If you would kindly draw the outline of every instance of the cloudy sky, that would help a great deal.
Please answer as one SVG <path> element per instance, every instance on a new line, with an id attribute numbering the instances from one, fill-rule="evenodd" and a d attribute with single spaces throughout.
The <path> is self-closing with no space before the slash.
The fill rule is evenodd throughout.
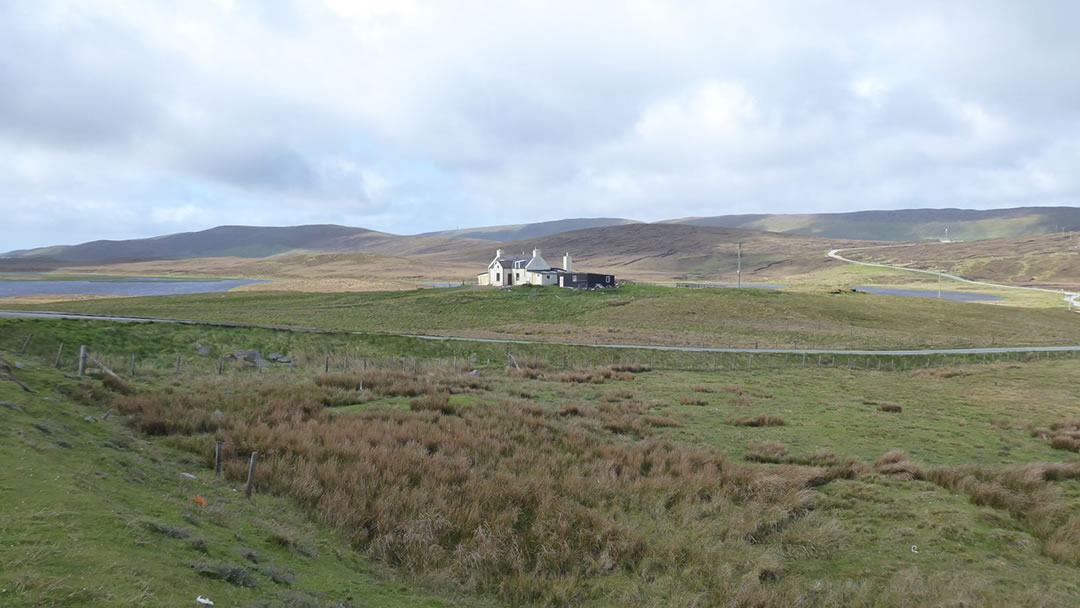
<path id="1" fill-rule="evenodd" d="M 646 220 L 750 212 L 807 212 L 916 207 L 994 207 L 1080 204 L 1080 36 L 1076 36 L 1080 4 L 1048 1 L 686 2 L 585 1 L 261 0 L 38 0 L 0 2 L 0 250 L 105 238 L 128 238 L 235 224 L 339 223 L 400 233 L 570 217 L 615 216 Z"/>

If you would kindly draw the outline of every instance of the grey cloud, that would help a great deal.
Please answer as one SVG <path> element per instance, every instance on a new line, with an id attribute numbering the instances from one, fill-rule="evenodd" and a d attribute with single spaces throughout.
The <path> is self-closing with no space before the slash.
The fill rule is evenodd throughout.
<path id="1" fill-rule="evenodd" d="M 108 2 L 61 3 L 46 0 L 0 6 L 0 182 L 6 190 L 0 212 L 11 205 L 77 208 L 78 201 L 113 201 L 136 216 L 149 207 L 174 223 L 141 224 L 134 230 L 174 229 L 197 209 L 215 209 L 214 221 L 349 221 L 403 232 L 474 223 L 514 223 L 566 215 L 624 215 L 645 219 L 746 211 L 794 212 L 935 205 L 982 207 L 1048 201 L 1078 203 L 1072 142 L 1080 139 L 1080 80 L 1072 74 L 1080 60 L 1080 42 L 1071 32 L 1080 11 L 1072 2 L 826 3 L 776 2 L 698 4 L 548 3 L 501 7 L 497 13 L 485 2 L 351 4 L 339 15 L 314 2 L 243 3 L 227 11 L 215 3 L 134 3 L 121 13 Z M 35 239 L 49 240 L 39 222 Z"/>
<path id="2" fill-rule="evenodd" d="M 107 22 L 71 23 L 58 28 L 46 26 L 42 15 L 35 14 L 30 3 L 4 3 L 0 8 L 0 91 L 0 131 L 31 141 L 47 141 L 59 146 L 121 145 L 156 121 L 157 110 L 152 96 L 145 93 L 159 85 L 157 74 L 165 59 L 142 44 L 136 32 L 117 27 Z"/>

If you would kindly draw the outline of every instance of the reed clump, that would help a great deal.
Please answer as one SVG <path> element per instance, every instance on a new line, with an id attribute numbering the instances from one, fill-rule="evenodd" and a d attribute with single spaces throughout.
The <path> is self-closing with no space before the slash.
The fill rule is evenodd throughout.
<path id="1" fill-rule="evenodd" d="M 1032 436 L 1048 441 L 1053 448 L 1063 450 L 1075 452 L 1080 452 L 1080 419 L 1068 419 L 1063 421 L 1054 423 L 1047 428 L 1033 428 L 1031 432 Z"/>
<path id="2" fill-rule="evenodd" d="M 159 390 L 122 398 L 119 407 L 139 430 L 187 438 L 177 445 L 196 446 L 209 465 L 213 458 L 213 438 L 224 439 L 225 476 L 236 481 L 245 478 L 249 451 L 261 453 L 256 480 L 260 490 L 290 496 L 322 523 L 339 531 L 373 558 L 421 578 L 497 596 L 505 604 L 575 605 L 587 599 L 615 600 L 626 588 L 611 579 L 653 581 L 644 593 L 658 602 L 679 589 L 700 588 L 717 597 L 741 598 L 757 605 L 774 594 L 797 601 L 803 592 L 771 545 L 776 536 L 811 513 L 812 487 L 842 475 L 822 467 L 785 467 L 778 471 L 732 463 L 722 452 L 656 438 L 653 431 L 679 422 L 634 399 L 552 407 L 520 401 L 474 400 L 462 408 L 440 386 L 456 386 L 458 380 L 426 378 L 425 393 L 415 396 L 406 410 L 374 409 L 337 417 L 321 401 L 332 391 L 352 390 L 347 381 L 323 377 L 315 382 L 289 384 L 281 379 L 210 382 L 180 394 Z M 827 521 L 805 523 L 813 537 L 831 538 Z M 768 587 L 741 588 L 734 580 L 767 581 Z M 364 388 L 375 391 L 380 381 L 368 376 Z M 401 379 L 387 374 L 383 386 L 392 387 Z"/>
<path id="3" fill-rule="evenodd" d="M 753 418 L 735 419 L 728 420 L 728 423 L 734 426 L 759 427 L 778 426 L 784 425 L 785 421 L 780 416 L 760 415 Z"/>

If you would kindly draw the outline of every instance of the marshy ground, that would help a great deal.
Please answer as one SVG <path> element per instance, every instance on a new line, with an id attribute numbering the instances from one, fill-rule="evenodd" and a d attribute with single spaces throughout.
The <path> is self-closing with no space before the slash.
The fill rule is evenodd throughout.
<path id="1" fill-rule="evenodd" d="M 240 605 L 467 605 L 724 606 L 1074 605 L 1080 594 L 1080 471 L 1074 360 L 1031 357 L 891 371 L 823 367 L 678 371 L 636 363 L 560 365 L 543 350 L 478 366 L 434 349 L 401 360 L 407 342 L 315 335 L 287 338 L 281 332 L 7 320 L 3 356 L 25 366 L 15 372 L 35 393 L 0 381 L 0 396 L 20 407 L 5 407 L 5 459 L 18 463 L 1 480 L 5 529 L 18 542 L 0 549 L 5 602 L 15 605 L 158 605 L 191 601 L 198 589 Z M 341 369 L 233 366 L 218 375 L 210 364 L 188 363 L 177 376 L 171 355 L 201 339 L 219 352 L 255 344 L 287 351 L 353 348 L 369 368 Z M 52 368 L 50 338 L 84 341 L 121 353 L 154 334 L 160 358 L 145 354 L 136 376 L 120 382 L 70 378 Z M 260 452 L 255 501 L 231 491 L 245 479 L 250 451 Z M 212 479 L 214 442 L 225 445 L 225 481 Z M 120 573 L 124 584 L 106 584 Z"/>

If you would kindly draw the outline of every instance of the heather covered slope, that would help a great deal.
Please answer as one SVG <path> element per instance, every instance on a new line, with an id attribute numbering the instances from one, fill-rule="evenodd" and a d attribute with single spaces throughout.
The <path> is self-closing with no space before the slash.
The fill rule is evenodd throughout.
<path id="1" fill-rule="evenodd" d="M 463 243 L 448 238 L 399 236 L 360 228 L 332 225 L 310 225 L 285 227 L 223 226 L 202 231 L 167 235 L 150 238 L 118 241 L 96 241 L 70 246 L 58 246 L 12 252 L 5 255 L 16 260 L 28 258 L 57 263 L 78 264 L 93 264 L 153 260 L 164 260 L 217 257 L 261 258 L 296 251 L 347 252 L 362 252 L 389 255 L 402 255 L 438 252 Z M 0 258 L 0 269 L 7 263 Z"/>
<path id="2" fill-rule="evenodd" d="M 742 242 L 742 265 L 744 281 L 774 281 L 782 277 L 805 274 L 835 265 L 825 254 L 832 248 L 865 246 L 875 243 L 840 239 L 816 238 L 739 229 L 661 224 L 629 224 L 565 232 L 543 237 L 482 246 L 457 247 L 452 258 L 482 268 L 492 257 L 496 246 L 513 253 L 525 252 L 527 256 L 535 248 L 540 248 L 550 264 L 560 265 L 563 252 L 571 252 L 576 269 L 612 273 L 621 278 L 664 281 L 679 280 L 721 281 L 734 282 L 736 277 L 738 243 Z"/>
<path id="3" fill-rule="evenodd" d="M 495 241 L 509 241 L 542 237 L 563 232 L 600 227 L 640 223 L 635 220 L 619 218 L 574 218 L 523 224 L 491 226 L 448 230 L 426 233 L 421 236 L 440 236 L 479 239 Z"/>
<path id="4" fill-rule="evenodd" d="M 494 256 L 496 248 L 529 254 L 538 247 L 552 265 L 561 266 L 563 252 L 571 252 L 577 270 L 615 273 L 618 278 L 662 282 L 682 280 L 736 282 L 737 244 L 743 243 L 742 274 L 745 282 L 782 283 L 789 277 L 804 275 L 841 264 L 825 256 L 830 248 L 868 246 L 875 242 L 820 238 L 724 228 L 637 223 L 571 231 L 529 239 L 503 242 L 431 236 L 406 237 L 366 231 L 339 236 L 329 241 L 308 242 L 304 251 L 291 251 L 267 257 L 242 255 L 204 255 L 182 259 L 159 258 L 137 261 L 57 264 L 65 271 L 116 274 L 231 276 L 294 279 L 353 279 L 366 281 L 369 287 L 392 289 L 427 281 L 473 281 Z M 0 269 L 18 269 L 29 260 L 46 260 L 35 256 L 0 260 Z M 179 249 L 164 249 L 178 254 Z"/>
<path id="5" fill-rule="evenodd" d="M 913 209 L 811 214 L 761 214 L 682 218 L 667 222 L 701 226 L 716 226 L 780 232 L 809 236 L 890 241 L 937 241 L 945 239 L 945 229 L 948 228 L 950 240 L 964 241 L 1043 234 L 1080 229 L 1080 207 L 1022 207 L 1018 208 L 986 210 L 942 209 Z"/>
<path id="6" fill-rule="evenodd" d="M 877 248 L 847 252 L 845 256 L 855 260 L 928 270 L 942 270 L 967 278 L 1007 284 L 1047 286 L 1075 291 L 1080 287 L 1080 242 L 1076 233 L 1064 233 L 963 242 L 925 244 Z"/>

